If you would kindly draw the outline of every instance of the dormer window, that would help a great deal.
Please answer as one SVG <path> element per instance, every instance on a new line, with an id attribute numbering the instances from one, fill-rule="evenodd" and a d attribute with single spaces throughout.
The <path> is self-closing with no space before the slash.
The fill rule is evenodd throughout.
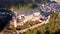
<path id="1" fill-rule="evenodd" d="M 23 16 L 20 17 L 23 19 L 25 19 L 25 17 Z"/>

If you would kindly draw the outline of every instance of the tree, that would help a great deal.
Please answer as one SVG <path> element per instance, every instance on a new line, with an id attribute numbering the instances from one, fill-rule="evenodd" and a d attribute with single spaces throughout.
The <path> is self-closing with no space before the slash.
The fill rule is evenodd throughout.
<path id="1" fill-rule="evenodd" d="M 41 32 L 39 30 L 35 33 L 37 34 L 41 34 Z"/>

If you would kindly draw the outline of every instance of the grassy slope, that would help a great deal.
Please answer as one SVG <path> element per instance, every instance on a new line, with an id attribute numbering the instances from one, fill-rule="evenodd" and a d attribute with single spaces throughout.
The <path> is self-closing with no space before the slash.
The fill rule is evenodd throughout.
<path id="1" fill-rule="evenodd" d="M 56 14 L 57 13 L 52 13 L 51 16 L 49 23 L 47 24 L 42 25 L 37 27 L 33 29 L 28 29 L 28 31 L 21 33 L 19 34 L 56 34 L 54 33 L 60 29 L 60 15 Z M 6 33 L 11 33 L 15 32 L 14 34 L 16 34 L 15 29 L 14 31 L 14 29 L 12 30 L 13 32 L 6 30 L 3 31 Z M 28 24 L 27 23 L 27 25 L 28 25 Z"/>
<path id="2" fill-rule="evenodd" d="M 52 13 L 51 16 L 50 20 L 48 24 L 46 24 L 39 26 L 36 28 L 30 30 L 30 29 L 27 31 L 23 33 L 20 34 L 56 34 L 54 33 L 60 29 L 60 16 L 58 14 L 54 13 Z"/>

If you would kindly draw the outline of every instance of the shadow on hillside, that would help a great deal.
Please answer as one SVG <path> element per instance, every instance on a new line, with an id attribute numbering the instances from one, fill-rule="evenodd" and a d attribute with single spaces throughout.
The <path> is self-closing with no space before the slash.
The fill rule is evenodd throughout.
<path id="1" fill-rule="evenodd" d="M 33 3 L 31 8 L 33 9 L 37 8 L 38 5 L 34 4 Z"/>
<path id="2" fill-rule="evenodd" d="M 54 33 L 55 34 L 60 34 L 60 29 Z"/>
<path id="3" fill-rule="evenodd" d="M 50 34 L 50 31 L 48 30 L 44 33 L 46 34 Z"/>
<path id="4" fill-rule="evenodd" d="M 11 12 L 11 14 L 14 13 L 8 10 L 0 9 L 0 32 L 9 24 L 12 19 L 13 15 L 9 15 Z M 6 14 L 1 14 L 4 13 Z M 8 13 L 8 14 L 7 15 L 7 13 Z"/>

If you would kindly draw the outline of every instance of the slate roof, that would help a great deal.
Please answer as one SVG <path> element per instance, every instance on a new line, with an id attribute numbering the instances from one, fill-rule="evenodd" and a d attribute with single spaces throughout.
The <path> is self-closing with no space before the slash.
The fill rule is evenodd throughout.
<path id="1" fill-rule="evenodd" d="M 44 5 L 44 7 L 41 5 L 40 4 L 37 8 L 28 10 L 18 10 L 17 13 L 21 15 L 21 14 L 28 15 L 32 15 L 34 13 L 38 12 L 42 15 L 45 16 L 49 16 L 51 14 L 52 10 L 56 11 L 60 11 L 60 4 L 56 3 L 58 2 L 52 1 L 47 3 Z"/>
<path id="2" fill-rule="evenodd" d="M 40 10 L 39 8 L 41 15 L 48 17 L 46 16 L 49 16 L 51 13 L 51 8 L 49 6 L 43 5 L 45 6 L 40 6 Z"/>
<path id="3" fill-rule="evenodd" d="M 58 6 L 57 5 L 56 10 L 60 12 L 60 6 Z"/>
<path id="4" fill-rule="evenodd" d="M 19 10 L 17 11 L 18 15 L 23 15 L 21 14 L 27 15 L 31 15 L 32 13 L 28 10 Z"/>
<path id="5" fill-rule="evenodd" d="M 18 9 L 17 14 L 20 15 L 24 14 L 25 16 L 30 15 L 34 15 L 32 14 L 40 11 L 37 9 L 31 9 L 29 10 L 19 10 Z"/>
<path id="6" fill-rule="evenodd" d="M 50 7 L 51 7 L 52 10 L 56 11 L 60 11 L 60 4 L 56 3 L 58 2 L 52 1 L 48 3 L 45 4 Z"/>

